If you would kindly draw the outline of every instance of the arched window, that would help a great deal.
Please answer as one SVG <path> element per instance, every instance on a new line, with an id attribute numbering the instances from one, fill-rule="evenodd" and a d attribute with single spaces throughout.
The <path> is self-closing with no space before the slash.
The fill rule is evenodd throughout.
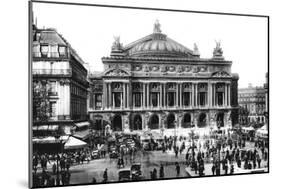
<path id="1" fill-rule="evenodd" d="M 149 128 L 152 129 L 159 129 L 159 119 L 158 115 L 155 114 L 151 116 L 150 121 Z"/>
<path id="2" fill-rule="evenodd" d="M 112 130 L 115 131 L 122 131 L 122 119 L 121 115 L 116 115 L 113 117 L 112 124 Z"/>
<path id="3" fill-rule="evenodd" d="M 142 130 L 142 119 L 140 115 L 138 114 L 134 116 L 133 123 L 133 130 Z"/>
<path id="4" fill-rule="evenodd" d="M 223 127 L 224 125 L 224 113 L 218 113 L 217 116 L 217 126 L 219 127 Z"/>
<path id="5" fill-rule="evenodd" d="M 199 116 L 198 125 L 198 127 L 205 127 L 206 125 L 206 120 L 207 122 L 206 118 L 206 114 L 205 113 L 201 113 Z"/>
<path id="6" fill-rule="evenodd" d="M 175 123 L 176 125 L 175 121 L 175 117 L 174 114 L 169 114 L 167 117 L 167 127 L 168 129 L 175 128 Z"/>
<path id="7" fill-rule="evenodd" d="M 186 113 L 183 118 L 182 122 L 182 126 L 183 128 L 187 128 L 192 127 L 191 119 L 191 115 L 187 113 Z"/>

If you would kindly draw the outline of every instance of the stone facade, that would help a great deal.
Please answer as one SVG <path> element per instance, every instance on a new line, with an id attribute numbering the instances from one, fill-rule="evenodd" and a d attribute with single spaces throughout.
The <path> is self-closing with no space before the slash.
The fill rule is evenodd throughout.
<path id="1" fill-rule="evenodd" d="M 34 136 L 37 130 L 40 130 L 41 126 L 46 126 L 46 128 L 51 125 L 55 125 L 57 129 L 66 131 L 65 134 L 70 134 L 70 128 L 77 122 L 87 120 L 87 91 L 89 84 L 87 80 L 87 70 L 85 69 L 83 60 L 79 57 L 75 51 L 65 39 L 54 29 L 40 29 L 33 25 L 32 73 L 33 85 L 33 95 L 35 91 L 39 91 L 37 100 L 35 96 L 33 96 L 33 106 L 34 112 L 33 114 Z M 46 119 L 43 120 L 39 118 L 38 113 L 42 107 L 36 107 L 35 102 L 43 99 L 42 96 L 43 93 L 47 93 L 44 98 L 45 102 L 44 109 L 46 106 Z M 48 130 L 42 134 L 48 135 Z"/>
<path id="2" fill-rule="evenodd" d="M 232 94 L 237 94 L 237 84 L 238 76 L 231 73 L 232 61 L 226 61 L 222 55 L 222 51 L 219 42 L 214 50 L 214 57 L 207 59 L 201 58 L 196 43 L 192 51 L 163 34 L 156 24 L 153 33 L 124 47 L 120 42 L 120 38 L 116 39 L 113 45 L 110 57 L 103 57 L 102 61 L 104 65 L 104 72 L 90 76 L 90 82 L 91 88 L 89 112 L 90 118 L 95 122 L 99 120 L 96 124 L 99 129 L 103 129 L 108 123 L 113 131 L 133 132 L 153 131 L 168 135 L 185 135 L 187 130 L 193 127 L 205 129 L 220 127 L 231 127 L 234 120 L 232 115 L 238 107 L 237 96 Z"/>
<path id="3" fill-rule="evenodd" d="M 262 124 L 266 123 L 265 112 L 266 112 L 267 92 L 266 88 L 262 87 L 254 87 L 250 84 L 248 88 L 242 88 L 238 90 L 238 100 L 240 108 L 239 115 L 239 122 L 241 125 L 258 124 Z"/>

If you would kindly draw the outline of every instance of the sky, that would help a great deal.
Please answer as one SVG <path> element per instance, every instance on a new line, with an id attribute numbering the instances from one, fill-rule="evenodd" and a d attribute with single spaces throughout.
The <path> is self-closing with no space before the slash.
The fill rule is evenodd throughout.
<path id="1" fill-rule="evenodd" d="M 239 88 L 247 87 L 250 82 L 254 86 L 262 86 L 265 82 L 265 74 L 268 70 L 267 65 L 267 22 L 266 18 L 222 15 L 202 14 L 197 13 L 175 12 L 129 9 L 86 6 L 80 6 L 53 4 L 37 3 L 33 3 L 34 20 L 36 20 L 38 28 L 55 28 L 59 33 L 63 35 L 83 60 L 89 64 L 92 71 L 103 71 L 102 57 L 109 56 L 112 44 L 114 40 L 114 36 L 120 36 L 120 41 L 125 45 L 139 39 L 152 33 L 155 20 L 158 19 L 161 25 L 161 29 L 164 34 L 192 50 L 195 42 L 199 49 L 202 58 L 211 58 L 216 42 L 220 40 L 224 58 L 233 62 L 232 67 L 232 73 L 239 73 Z"/>

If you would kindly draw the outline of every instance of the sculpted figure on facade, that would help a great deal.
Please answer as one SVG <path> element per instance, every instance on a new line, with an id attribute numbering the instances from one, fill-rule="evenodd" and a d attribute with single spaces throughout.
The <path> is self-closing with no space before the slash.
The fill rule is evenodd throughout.
<path id="1" fill-rule="evenodd" d="M 215 41 L 216 43 L 216 47 L 214 49 L 213 53 L 213 57 L 222 57 L 223 53 L 223 51 L 221 47 L 221 42 L 219 41 Z"/>
<path id="2" fill-rule="evenodd" d="M 166 66 L 161 66 L 161 70 L 159 70 L 163 73 L 166 72 L 167 68 L 166 70 Z"/>
<path id="3" fill-rule="evenodd" d="M 114 41 L 112 45 L 112 50 L 122 50 L 123 46 L 121 42 L 120 44 L 120 36 L 114 36 Z"/>
<path id="4" fill-rule="evenodd" d="M 144 65 L 143 70 L 145 72 L 149 72 L 149 66 L 148 65 Z"/>
<path id="5" fill-rule="evenodd" d="M 178 66 L 177 68 L 177 72 L 180 73 L 184 72 L 183 71 L 183 67 L 182 66 Z"/>

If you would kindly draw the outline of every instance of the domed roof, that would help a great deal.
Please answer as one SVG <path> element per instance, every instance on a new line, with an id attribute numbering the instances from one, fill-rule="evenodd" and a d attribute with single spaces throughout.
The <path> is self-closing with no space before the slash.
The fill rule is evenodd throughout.
<path id="1" fill-rule="evenodd" d="M 147 36 L 128 45 L 125 48 L 129 56 L 134 56 L 141 57 L 145 56 L 170 57 L 191 57 L 196 56 L 193 52 L 193 51 L 184 46 L 177 42 L 169 38 L 164 34 L 162 34 L 160 29 L 160 25 L 157 21 L 154 25 L 154 32 L 150 35 Z"/>

